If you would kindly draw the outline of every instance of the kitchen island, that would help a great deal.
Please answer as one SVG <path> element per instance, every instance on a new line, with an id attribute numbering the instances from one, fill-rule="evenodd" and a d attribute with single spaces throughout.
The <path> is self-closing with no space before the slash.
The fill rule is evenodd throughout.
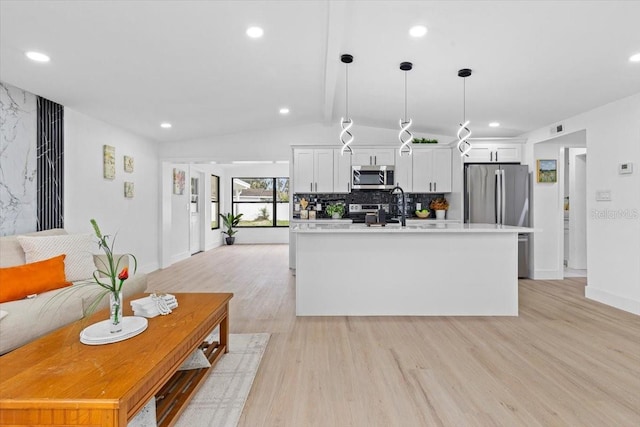
<path id="1" fill-rule="evenodd" d="M 362 224 L 297 224 L 292 228 L 296 241 L 296 315 L 301 316 L 376 316 L 380 315 L 451 316 L 518 316 L 518 290 L 517 267 L 518 234 L 534 232 L 529 228 L 484 224 L 431 223 L 404 227 L 391 223 L 384 227 L 368 227 Z"/>

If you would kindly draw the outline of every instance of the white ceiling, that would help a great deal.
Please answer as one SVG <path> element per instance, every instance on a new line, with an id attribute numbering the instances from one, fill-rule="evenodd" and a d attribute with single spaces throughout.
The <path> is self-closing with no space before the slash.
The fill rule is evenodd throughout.
<path id="1" fill-rule="evenodd" d="M 640 92 L 640 64 L 627 61 L 630 55 L 640 52 L 640 1 L 448 1 L 18 1 L 0 0 L 0 80 L 155 140 L 170 142 L 315 122 L 336 125 L 344 111 L 345 67 L 339 60 L 340 53 L 351 53 L 355 58 L 349 69 L 349 110 L 356 124 L 395 129 L 404 109 L 404 74 L 398 68 L 401 61 L 414 62 L 414 69 L 408 73 L 408 105 L 416 136 L 425 133 L 454 135 L 462 116 L 462 79 L 456 76 L 458 68 L 473 68 L 473 75 L 467 79 L 466 111 L 474 136 L 516 136 L 604 104 Z M 26 50 L 42 51 L 52 57 L 49 64 L 34 64 L 23 55 Z M 407 30 L 414 24 L 425 24 L 430 30 L 423 39 L 411 39 Z M 249 25 L 263 26 L 266 36 L 256 41 L 244 34 Z M 291 114 L 285 117 L 278 114 L 280 106 L 289 106 Z M 172 130 L 159 129 L 162 121 L 174 123 Z M 498 121 L 503 125 L 497 129 L 488 128 L 489 121 Z"/>

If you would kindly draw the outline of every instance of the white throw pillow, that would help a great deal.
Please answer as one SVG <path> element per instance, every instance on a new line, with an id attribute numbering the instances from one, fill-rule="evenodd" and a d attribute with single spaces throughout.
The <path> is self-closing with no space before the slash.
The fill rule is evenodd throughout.
<path id="1" fill-rule="evenodd" d="M 1 320 L 9 314 L 7 311 L 1 310 L 0 311 L 0 320 Z"/>
<path id="2" fill-rule="evenodd" d="M 206 368 L 212 367 L 209 361 L 206 357 L 204 353 L 201 349 L 196 349 L 185 361 L 178 370 L 186 370 Z"/>
<path id="3" fill-rule="evenodd" d="M 93 243 L 91 234 L 71 234 L 65 235 L 40 237 L 16 236 L 25 253 L 26 262 L 30 263 L 45 260 L 62 254 L 66 254 L 65 263 L 65 273 L 67 281 L 75 281 L 91 279 L 96 268 L 92 252 Z"/>

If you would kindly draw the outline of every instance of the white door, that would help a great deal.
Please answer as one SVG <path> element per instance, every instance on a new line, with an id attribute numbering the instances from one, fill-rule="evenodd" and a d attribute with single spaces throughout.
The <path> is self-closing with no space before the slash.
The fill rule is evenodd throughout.
<path id="1" fill-rule="evenodd" d="M 202 228 L 201 221 L 202 218 L 200 204 L 200 177 L 201 173 L 191 177 L 190 200 L 190 252 L 192 255 L 201 251 L 201 232 Z"/>

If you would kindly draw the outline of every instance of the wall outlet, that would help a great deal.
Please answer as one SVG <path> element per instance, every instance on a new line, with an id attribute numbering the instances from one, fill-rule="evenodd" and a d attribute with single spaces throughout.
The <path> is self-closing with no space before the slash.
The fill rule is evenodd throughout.
<path id="1" fill-rule="evenodd" d="M 416 210 L 420 211 L 422 209 L 421 207 L 421 203 L 417 202 L 416 205 Z"/>
<path id="2" fill-rule="evenodd" d="M 596 201 L 610 201 L 612 200 L 611 195 L 611 191 L 609 190 L 598 190 L 600 191 L 596 191 Z"/>

